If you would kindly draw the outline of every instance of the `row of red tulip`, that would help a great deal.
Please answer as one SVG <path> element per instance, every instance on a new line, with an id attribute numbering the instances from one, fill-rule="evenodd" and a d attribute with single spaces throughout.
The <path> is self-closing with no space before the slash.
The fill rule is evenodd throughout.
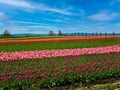
<path id="1" fill-rule="evenodd" d="M 32 70 L 30 69 L 25 69 L 27 70 L 20 72 L 22 71 L 16 72 L 9 72 L 4 74 L 4 72 L 1 76 L 0 79 L 3 83 L 4 82 L 11 80 L 13 77 L 16 80 L 33 80 L 37 81 L 37 79 L 44 78 L 48 80 L 52 79 L 52 77 L 57 78 L 55 77 L 59 78 L 63 77 L 61 76 L 65 74 L 66 75 L 72 74 L 74 75 L 76 73 L 82 74 L 83 72 L 83 74 L 86 73 L 98 72 L 101 72 L 114 68 L 112 69 L 117 68 L 119 69 L 120 68 L 120 64 L 119 62 L 117 63 L 113 62 L 108 60 L 109 61 L 105 61 L 100 63 L 96 62 L 92 63 L 85 63 L 78 66 L 74 65 L 70 66 L 67 66 L 55 67 L 51 69 L 45 68 L 40 68 Z M 51 72 L 55 72 L 51 74 L 54 74 L 52 75 L 48 75 L 47 71 L 48 73 L 48 71 Z M 38 73 L 40 74 L 37 74 Z"/>
<path id="2" fill-rule="evenodd" d="M 72 37 L 66 37 L 62 38 L 64 37 L 60 38 L 52 38 L 40 39 L 36 39 L 22 40 L 0 40 L 0 44 L 28 44 L 32 43 L 45 42 L 57 42 L 70 41 L 77 41 L 81 40 L 79 41 L 88 40 L 102 40 L 111 39 L 120 38 L 119 36 L 81 36 L 83 37 L 79 36 L 74 37 L 76 36 Z"/>

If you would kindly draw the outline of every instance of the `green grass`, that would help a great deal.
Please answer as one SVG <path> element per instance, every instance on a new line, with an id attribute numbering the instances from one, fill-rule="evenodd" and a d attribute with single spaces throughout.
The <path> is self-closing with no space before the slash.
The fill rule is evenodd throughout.
<path id="1" fill-rule="evenodd" d="M 91 41 L 93 40 L 89 41 L 91 40 L 87 41 L 80 41 L 66 42 L 59 42 L 45 43 L 41 43 L 27 44 L 8 44 L 0 45 L 0 52 L 4 51 L 5 52 L 20 51 L 24 51 L 39 50 L 44 50 L 59 49 L 65 49 L 76 48 L 80 48 L 93 47 L 104 46 L 113 45 L 120 44 L 120 39 L 111 39 L 109 40 L 101 40 Z"/>
<path id="2" fill-rule="evenodd" d="M 69 37 L 67 36 L 9 36 L 11 37 L 0 36 L 0 40 L 20 40 L 33 39 L 39 39 L 52 38 L 58 38 Z"/>

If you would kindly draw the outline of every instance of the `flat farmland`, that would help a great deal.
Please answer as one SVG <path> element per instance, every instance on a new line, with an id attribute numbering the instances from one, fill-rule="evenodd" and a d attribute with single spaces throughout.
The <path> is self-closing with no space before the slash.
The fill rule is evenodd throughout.
<path id="1" fill-rule="evenodd" d="M 109 80 L 114 79 L 114 80 L 119 79 L 120 75 L 120 37 L 118 36 L 94 36 L 92 37 L 65 37 L 53 38 L 35 39 L 7 40 L 0 40 L 0 89 L 5 90 L 29 90 L 50 89 L 56 90 L 63 89 L 70 89 L 74 88 L 77 83 L 77 87 L 86 86 L 99 83 L 105 80 Z"/>
<path id="2" fill-rule="evenodd" d="M 24 51 L 39 50 L 49 50 L 56 49 L 54 50 L 61 49 L 65 49 L 80 48 L 95 47 L 102 46 L 106 46 L 120 44 L 120 38 L 119 36 L 115 37 L 117 36 L 111 36 L 113 37 L 109 36 L 105 37 L 106 36 L 99 37 L 101 36 L 96 37 L 92 36 L 94 37 L 70 37 L 64 38 L 66 37 L 59 38 L 61 37 L 57 38 L 52 39 L 54 38 L 40 39 L 36 39 L 20 40 L 0 40 L 0 52 L 3 52 L 1 51 L 5 52 L 8 51 L 6 52 L 20 51 Z"/>

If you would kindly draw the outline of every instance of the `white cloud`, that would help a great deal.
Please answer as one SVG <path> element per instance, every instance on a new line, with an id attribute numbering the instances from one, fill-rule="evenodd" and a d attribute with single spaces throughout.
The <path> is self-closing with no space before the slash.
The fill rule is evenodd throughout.
<path id="1" fill-rule="evenodd" d="M 0 3 L 8 5 L 13 7 L 26 8 L 26 9 L 23 10 L 26 10 L 27 9 L 27 11 L 30 11 L 28 10 L 29 8 L 31 12 L 31 10 L 35 10 L 46 11 L 54 12 L 66 15 L 71 15 L 73 14 L 68 11 L 67 12 L 67 8 L 63 10 L 64 9 L 53 8 L 45 5 L 41 3 L 37 4 L 37 3 L 30 2 L 23 0 L 0 0 Z"/>
<path id="2" fill-rule="evenodd" d="M 22 21 L 14 21 L 14 23 L 22 24 L 26 24 L 39 25 L 44 23 L 34 22 Z"/>
<path id="3" fill-rule="evenodd" d="M 0 3 L 7 4 L 13 6 L 21 7 L 28 8 L 33 8 L 35 7 L 31 4 L 23 0 L 0 0 Z"/>
<path id="4" fill-rule="evenodd" d="M 50 11 L 63 14 L 67 15 L 71 15 L 73 14 L 65 10 L 55 8 L 45 7 L 42 9 L 40 10 Z"/>
<path id="5" fill-rule="evenodd" d="M 4 20 L 9 18 L 10 17 L 5 14 L 6 13 L 0 12 L 0 13 L 0 20 Z"/>
<path id="6" fill-rule="evenodd" d="M 0 12 L 0 17 L 4 16 L 6 15 L 2 12 Z"/>
<path id="7" fill-rule="evenodd" d="M 116 27 L 120 27 L 120 23 L 116 23 L 115 25 Z"/>
<path id="8" fill-rule="evenodd" d="M 43 18 L 43 20 L 45 20 L 55 22 L 66 22 L 62 19 L 58 19 L 48 18 Z"/>
<path id="9" fill-rule="evenodd" d="M 107 21 L 115 19 L 119 14 L 117 13 L 110 13 L 107 11 L 101 11 L 101 12 L 94 14 L 88 17 L 89 19 L 97 21 Z"/>
<path id="10" fill-rule="evenodd" d="M 96 26 L 98 27 L 94 27 L 97 28 L 106 28 L 106 26 Z"/>

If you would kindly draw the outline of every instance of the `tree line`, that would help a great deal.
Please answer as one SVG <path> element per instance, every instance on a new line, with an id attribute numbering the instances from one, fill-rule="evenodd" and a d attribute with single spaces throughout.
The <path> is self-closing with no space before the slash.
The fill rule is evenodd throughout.
<path id="1" fill-rule="evenodd" d="M 58 34 L 54 33 L 51 29 L 49 32 L 49 36 L 54 36 L 58 35 L 59 36 L 63 36 L 63 34 L 61 30 L 58 31 Z M 5 30 L 2 35 L 3 36 L 13 36 L 11 35 L 9 30 Z"/>
<path id="2" fill-rule="evenodd" d="M 111 33 L 104 32 L 106 33 L 98 32 L 100 33 L 96 32 L 88 33 L 87 32 L 85 33 L 78 33 L 80 32 L 75 33 L 71 33 L 67 34 L 63 33 L 60 29 L 57 34 L 55 33 L 51 30 L 50 30 L 48 34 L 50 36 L 106 36 L 113 35 L 117 35 L 114 31 Z M 5 30 L 2 35 L 3 36 L 8 36 L 6 37 L 11 36 L 12 36 L 9 30 Z M 119 33 L 119 35 L 120 35 L 120 34 Z"/>
<path id="3" fill-rule="evenodd" d="M 63 36 L 64 35 L 60 29 L 58 32 L 58 34 L 55 34 L 52 30 L 50 31 L 49 32 L 49 36 L 54 36 L 58 35 L 59 36 Z"/>

